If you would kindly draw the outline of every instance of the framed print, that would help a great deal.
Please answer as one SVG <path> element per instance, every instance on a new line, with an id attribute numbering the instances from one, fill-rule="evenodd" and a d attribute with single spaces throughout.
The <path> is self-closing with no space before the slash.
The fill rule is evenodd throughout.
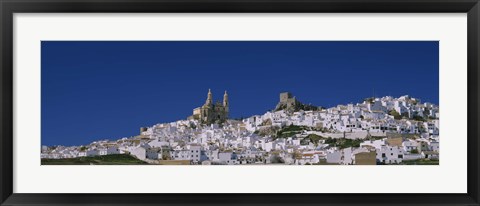
<path id="1" fill-rule="evenodd" d="M 19 1 L 2 1 L 1 66 L 1 205 L 173 205 L 235 204 L 240 205 L 318 205 L 384 204 L 389 205 L 478 205 L 478 68 L 478 1 L 323 1 L 184 1 Z"/>

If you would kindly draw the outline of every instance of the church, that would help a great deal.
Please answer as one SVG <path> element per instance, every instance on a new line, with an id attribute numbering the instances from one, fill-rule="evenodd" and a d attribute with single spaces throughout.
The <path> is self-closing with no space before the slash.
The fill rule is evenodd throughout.
<path id="1" fill-rule="evenodd" d="M 213 123 L 221 123 L 225 122 L 228 118 L 229 109 L 228 96 L 227 91 L 225 91 L 223 99 L 223 105 L 222 103 L 218 101 L 214 104 L 212 94 L 210 89 L 209 88 L 207 99 L 205 103 L 205 104 L 200 107 L 193 109 L 193 114 L 191 118 L 198 120 L 202 123 L 210 124 Z"/>

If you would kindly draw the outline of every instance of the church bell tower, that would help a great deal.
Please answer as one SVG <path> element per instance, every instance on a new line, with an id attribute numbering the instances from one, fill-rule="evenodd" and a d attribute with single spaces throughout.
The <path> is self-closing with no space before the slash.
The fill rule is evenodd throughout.
<path id="1" fill-rule="evenodd" d="M 212 94 L 210 89 L 209 88 L 208 95 L 205 105 L 209 105 L 209 106 L 213 104 Z"/>
<path id="2" fill-rule="evenodd" d="M 225 91 L 223 101 L 223 105 L 225 109 L 226 113 L 227 112 L 229 111 L 229 107 L 228 96 L 227 91 Z"/>

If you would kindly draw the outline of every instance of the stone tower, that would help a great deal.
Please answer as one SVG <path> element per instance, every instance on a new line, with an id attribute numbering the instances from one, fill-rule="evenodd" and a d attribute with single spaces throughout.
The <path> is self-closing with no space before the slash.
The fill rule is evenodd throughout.
<path id="1" fill-rule="evenodd" d="M 274 111 L 285 110 L 289 112 L 294 112 L 297 106 L 300 104 L 292 94 L 288 92 L 284 92 L 280 93 L 280 101 L 277 105 Z"/>
<path id="2" fill-rule="evenodd" d="M 212 105 L 213 103 L 212 94 L 210 89 L 209 88 L 207 99 L 205 105 Z"/>
<path id="3" fill-rule="evenodd" d="M 225 110 L 228 114 L 229 110 L 229 108 L 228 95 L 226 89 L 224 94 L 223 101 L 223 105 L 225 109 Z"/>

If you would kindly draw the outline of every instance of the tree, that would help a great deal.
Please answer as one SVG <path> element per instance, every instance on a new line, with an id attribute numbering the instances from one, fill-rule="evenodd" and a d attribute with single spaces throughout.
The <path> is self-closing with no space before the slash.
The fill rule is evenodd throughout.
<path id="1" fill-rule="evenodd" d="M 429 115 L 430 117 L 430 110 L 427 108 L 425 108 L 423 112 L 424 115 L 428 117 Z"/>
<path id="2" fill-rule="evenodd" d="M 421 116 L 415 115 L 415 117 L 414 115 L 412 119 L 418 121 L 423 121 L 421 122 L 425 121 L 425 118 Z"/>
<path id="3" fill-rule="evenodd" d="M 394 119 L 399 120 L 403 117 L 395 110 L 390 110 L 388 114 L 394 116 Z"/>
<path id="4" fill-rule="evenodd" d="M 285 162 L 282 157 L 281 157 L 278 155 L 273 155 L 270 159 L 271 163 L 283 163 Z"/>

